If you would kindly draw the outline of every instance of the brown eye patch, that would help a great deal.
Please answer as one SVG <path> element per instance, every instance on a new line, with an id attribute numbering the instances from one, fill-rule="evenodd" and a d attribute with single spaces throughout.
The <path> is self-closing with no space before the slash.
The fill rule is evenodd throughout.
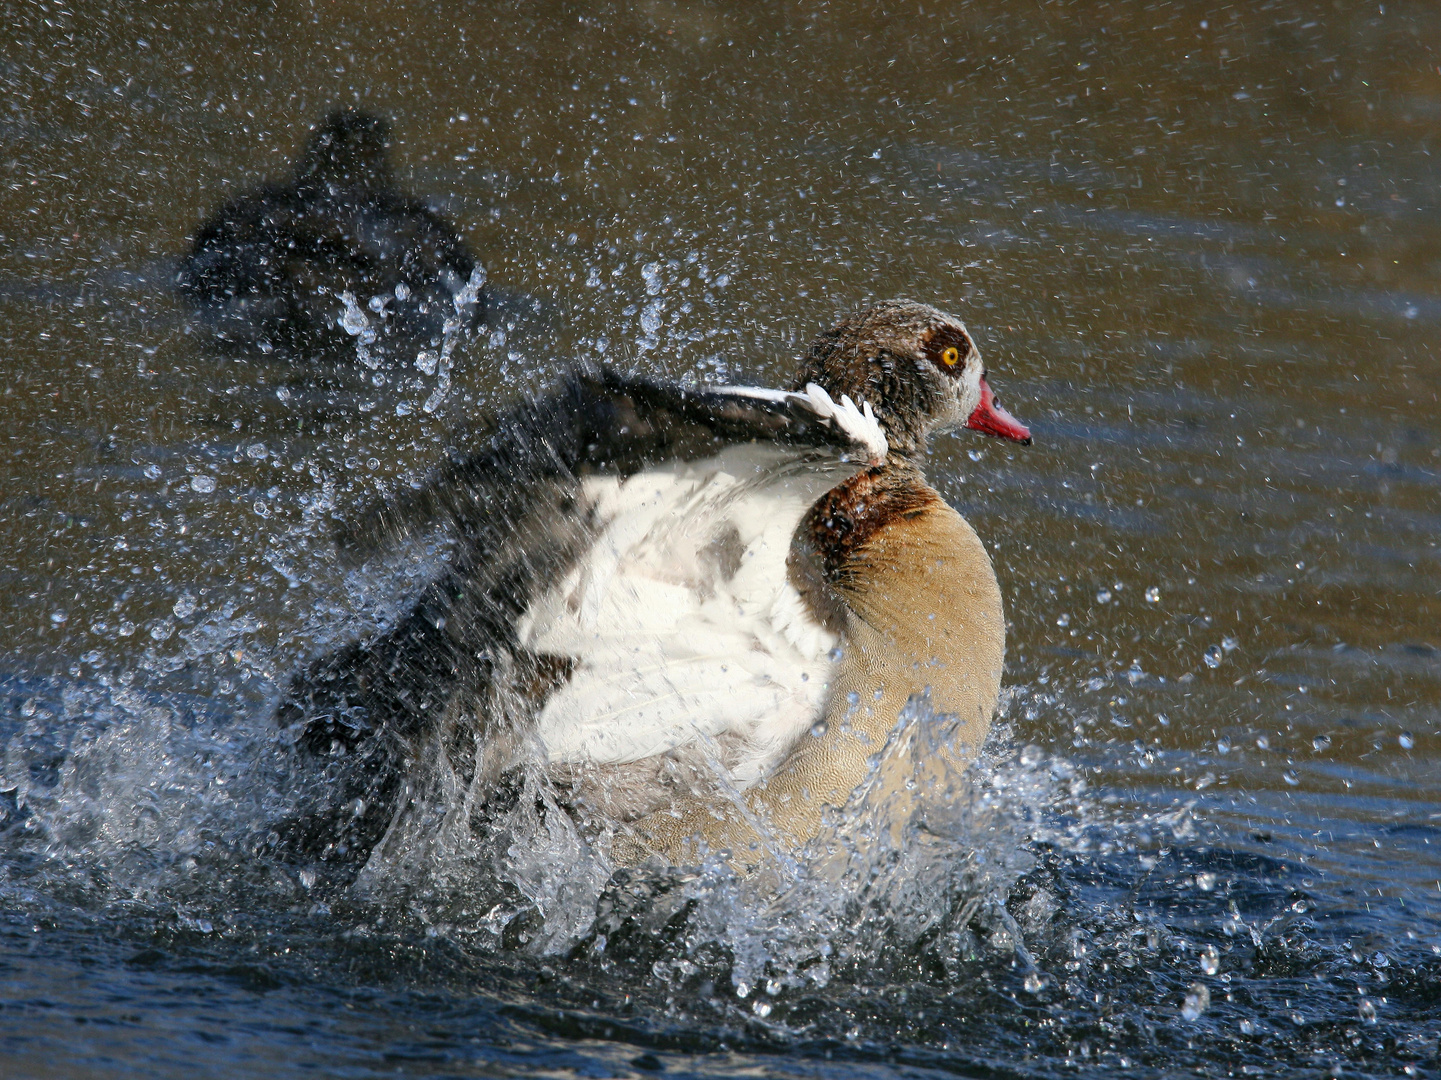
<path id="1" fill-rule="evenodd" d="M 958 376 L 965 362 L 974 350 L 974 346 L 964 332 L 944 326 L 935 332 L 924 348 L 923 352 L 927 359 L 943 372 Z"/>

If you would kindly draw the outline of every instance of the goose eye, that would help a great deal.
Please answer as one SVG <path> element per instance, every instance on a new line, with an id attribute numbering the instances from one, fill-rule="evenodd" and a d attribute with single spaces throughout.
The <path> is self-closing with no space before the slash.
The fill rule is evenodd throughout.
<path id="1" fill-rule="evenodd" d="M 960 359 L 960 355 L 959 350 L 954 346 L 946 348 L 941 354 L 941 358 L 945 365 L 952 367 L 956 365 Z"/>

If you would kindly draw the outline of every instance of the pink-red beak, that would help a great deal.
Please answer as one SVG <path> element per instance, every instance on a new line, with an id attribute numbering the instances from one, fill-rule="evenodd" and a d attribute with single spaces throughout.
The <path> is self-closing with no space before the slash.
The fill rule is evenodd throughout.
<path id="1" fill-rule="evenodd" d="M 1030 445 L 1032 441 L 1030 430 L 999 405 L 990 387 L 983 378 L 980 383 L 981 399 L 966 423 L 967 427 L 991 436 L 1018 442 L 1024 445 Z"/>

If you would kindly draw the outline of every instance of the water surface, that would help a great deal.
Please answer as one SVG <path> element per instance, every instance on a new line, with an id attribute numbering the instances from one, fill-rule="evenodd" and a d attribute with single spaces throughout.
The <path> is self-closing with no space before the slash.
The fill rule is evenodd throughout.
<path id="1" fill-rule="evenodd" d="M 1436 1073 L 1440 1020 L 1441 419 L 1441 228 L 1438 213 L 1441 16 L 1429 5 L 963 4 L 729 6 L 656 2 L 628 8 L 559 3 L 392 5 L 364 11 L 285 3 L 253 16 L 222 5 L 31 4 L 19 14 L 0 68 L 0 353 L 4 358 L 0 608 L 0 799 L 0 1049 L 9 1075 L 758 1075 Z M 288 673 L 312 651 L 384 624 L 437 563 L 423 542 L 358 572 L 334 558 L 331 518 L 425 474 L 452 428 L 590 358 L 681 378 L 787 380 L 805 343 L 844 311 L 887 296 L 912 296 L 960 313 L 978 338 L 1005 403 L 1036 431 L 1031 449 L 948 435 L 935 443 L 931 475 L 993 552 L 1011 629 L 1002 721 L 976 774 L 955 779 L 948 824 L 830 889 L 810 878 L 765 901 L 721 875 L 613 883 L 564 838 L 525 821 L 472 872 L 399 881 L 383 896 L 330 895 L 262 849 L 298 778 L 268 712 Z M 221 201 L 287 170 L 312 123 L 347 102 L 393 119 L 397 174 L 460 228 L 506 301 L 486 332 L 463 344 L 448 389 L 435 372 L 215 350 L 168 285 L 191 234 Z"/>

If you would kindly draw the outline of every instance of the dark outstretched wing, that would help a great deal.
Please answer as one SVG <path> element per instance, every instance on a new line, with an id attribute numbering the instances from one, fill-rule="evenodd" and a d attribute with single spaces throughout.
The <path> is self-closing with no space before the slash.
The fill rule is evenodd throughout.
<path id="1" fill-rule="evenodd" d="M 710 457 L 730 445 L 758 441 L 807 448 L 828 448 L 840 455 L 872 455 L 876 448 L 825 412 L 833 403 L 801 394 L 736 387 L 690 388 L 601 369 L 574 375 L 555 391 L 512 408 L 472 441 L 478 448 L 451 452 L 451 459 L 422 487 L 368 508 L 339 531 L 336 542 L 353 558 L 362 559 L 382 543 L 440 525 L 452 527 L 470 542 L 502 542 L 504 532 L 523 518 L 539 487 L 597 474 L 627 476 L 667 461 L 690 461 Z"/>

